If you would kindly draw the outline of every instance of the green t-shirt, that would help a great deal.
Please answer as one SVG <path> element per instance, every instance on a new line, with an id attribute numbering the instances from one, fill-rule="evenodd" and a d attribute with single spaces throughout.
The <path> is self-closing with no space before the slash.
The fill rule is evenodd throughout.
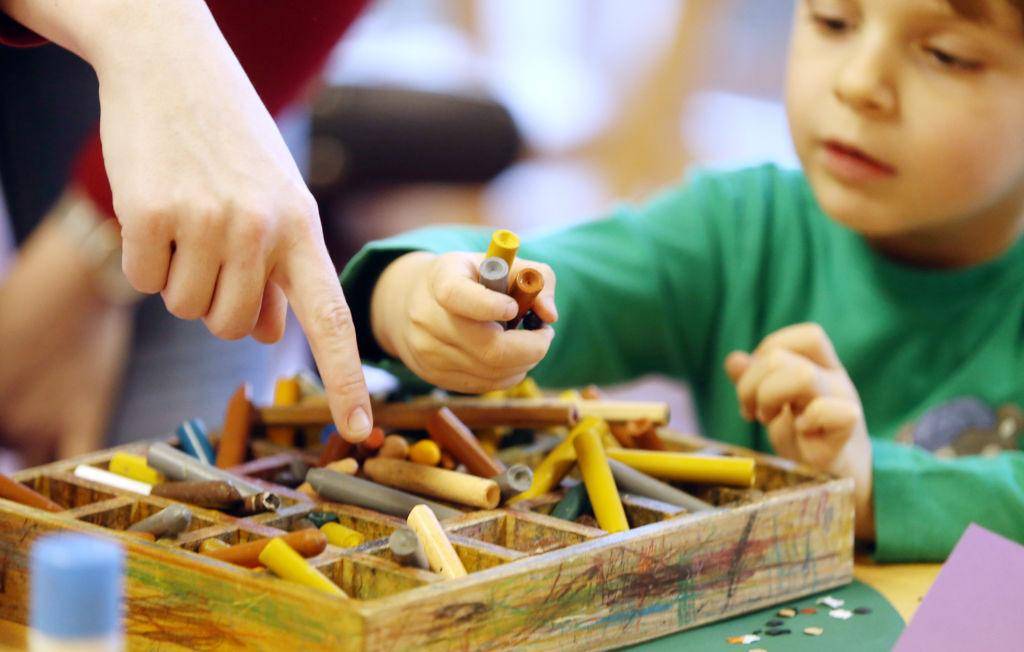
<path id="1" fill-rule="evenodd" d="M 822 214 L 802 173 L 764 166 L 732 172 L 696 174 L 687 184 L 664 193 L 642 208 L 622 208 L 606 218 L 525 240 L 519 256 L 551 264 L 558 279 L 556 299 L 560 317 L 550 353 L 531 375 L 545 387 L 614 383 L 656 372 L 690 382 L 705 435 L 758 450 L 771 450 L 763 428 L 740 419 L 734 387 L 723 371 L 723 360 L 732 349 L 751 350 L 765 335 L 790 324 L 813 320 L 824 327 L 861 395 L 873 444 L 876 557 L 883 561 L 944 559 L 971 520 L 1015 540 L 1024 540 L 1024 453 L 947 460 L 891 441 L 902 425 L 954 397 L 972 395 L 994 404 L 1024 401 L 1024 239 L 994 262 L 955 271 L 924 270 L 900 265 L 877 254 L 856 234 Z M 368 245 L 345 269 L 341 278 L 355 315 L 364 360 L 383 358 L 368 329 L 368 297 L 381 270 L 398 255 L 413 250 L 485 250 L 489 233 L 479 229 L 433 227 Z"/>

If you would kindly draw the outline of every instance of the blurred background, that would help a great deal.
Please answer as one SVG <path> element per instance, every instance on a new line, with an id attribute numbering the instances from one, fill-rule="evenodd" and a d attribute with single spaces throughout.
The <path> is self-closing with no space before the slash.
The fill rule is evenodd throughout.
<path id="1" fill-rule="evenodd" d="M 523 234 L 599 217 L 619 202 L 636 202 L 679 180 L 693 167 L 736 167 L 768 160 L 795 167 L 781 99 L 792 0 L 648 0 L 626 3 L 610 0 L 378 0 L 371 4 L 335 49 L 316 87 L 278 121 L 320 204 L 328 244 L 338 268 L 367 241 L 428 224 L 458 222 L 509 228 Z M 252 382 L 257 402 L 270 402 L 274 378 L 313 367 L 301 332 L 292 321 L 283 342 L 273 346 L 215 340 L 199 322 L 181 322 L 168 315 L 158 297 L 145 300 L 135 311 L 121 386 L 111 397 L 99 446 L 167 433 L 185 418 L 199 417 L 218 425 L 227 398 L 241 380 Z M 98 116 L 93 73 L 85 64 L 52 45 L 30 50 L 0 49 L 0 89 L 27 88 L 54 100 L 56 107 L 43 116 L 9 94 L 0 101 L 0 275 L 9 267 L 31 224 L 50 208 L 64 186 L 75 150 Z M 685 387 L 659 377 L 612 389 L 615 395 L 671 402 L 676 428 L 696 430 Z M 18 466 L 18 458 L 7 454 L 0 466 Z"/>

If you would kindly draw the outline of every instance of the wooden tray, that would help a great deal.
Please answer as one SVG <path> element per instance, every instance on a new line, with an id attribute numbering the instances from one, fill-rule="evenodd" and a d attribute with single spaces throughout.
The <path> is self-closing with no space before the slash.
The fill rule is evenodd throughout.
<path id="1" fill-rule="evenodd" d="M 313 451 L 285 450 L 263 441 L 254 442 L 255 459 L 234 470 L 263 482 L 282 497 L 282 510 L 242 519 L 195 507 L 191 528 L 171 544 L 145 542 L 122 532 L 126 527 L 173 502 L 117 490 L 73 476 L 74 466 L 85 463 L 105 468 L 115 449 L 144 454 L 149 443 L 141 442 L 20 472 L 13 477 L 68 508 L 54 514 L 0 499 L 0 619 L 27 623 L 29 550 L 35 538 L 54 530 L 72 530 L 114 536 L 127 548 L 125 630 L 130 648 L 170 650 L 251 649 L 271 650 L 536 649 L 606 649 L 683 630 L 848 583 L 853 571 L 853 482 L 813 475 L 788 461 L 661 431 L 672 448 L 752 455 L 758 459 L 756 489 L 689 488 L 725 510 L 692 514 L 657 501 L 623 495 L 632 530 L 615 534 L 547 515 L 561 494 L 554 493 L 504 509 L 470 512 L 443 522 L 470 575 L 450 581 L 427 571 L 402 567 L 390 558 L 385 538 L 404 522 L 397 518 L 348 505 L 311 501 L 303 494 L 261 480 Z M 354 550 L 330 547 L 310 561 L 352 597 L 338 599 L 280 579 L 262 570 L 249 570 L 197 554 L 201 541 L 214 536 L 232 544 L 283 533 L 314 509 L 336 512 L 342 524 L 362 532 L 368 541 Z"/>

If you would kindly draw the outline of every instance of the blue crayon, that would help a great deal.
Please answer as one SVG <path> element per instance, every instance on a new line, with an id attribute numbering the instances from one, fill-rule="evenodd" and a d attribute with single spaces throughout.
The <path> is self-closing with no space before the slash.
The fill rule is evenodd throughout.
<path id="1" fill-rule="evenodd" d="M 320 435 L 320 441 L 322 444 L 327 442 L 331 435 L 337 432 L 337 427 L 333 424 L 327 424 L 322 428 Z"/>
<path id="2" fill-rule="evenodd" d="M 215 454 L 206 433 L 205 425 L 201 419 L 191 419 L 183 422 L 176 430 L 180 445 L 183 451 L 196 458 L 205 464 L 213 465 L 215 461 Z"/>

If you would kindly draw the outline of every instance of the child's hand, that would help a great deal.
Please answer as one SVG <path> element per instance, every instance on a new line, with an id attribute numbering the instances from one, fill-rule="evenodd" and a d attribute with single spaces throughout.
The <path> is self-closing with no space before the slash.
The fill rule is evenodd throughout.
<path id="1" fill-rule="evenodd" d="M 741 413 L 747 421 L 756 419 L 765 426 L 772 446 L 779 455 L 804 463 L 816 469 L 855 480 L 858 532 L 862 536 L 871 536 L 871 446 L 859 396 L 824 330 L 818 324 L 806 323 L 786 327 L 767 336 L 752 354 L 734 350 L 725 360 L 725 370 L 736 387 Z"/>
<path id="2" fill-rule="evenodd" d="M 502 323 L 516 316 L 517 304 L 509 296 L 489 290 L 479 284 L 477 270 L 484 256 L 472 253 L 450 253 L 439 256 L 417 251 L 397 259 L 382 274 L 374 290 L 371 302 L 372 331 L 385 352 L 402 360 L 416 374 L 432 384 L 455 391 L 475 393 L 508 387 L 520 382 L 547 352 L 554 334 L 549 326 L 536 331 L 504 330 Z M 534 304 L 535 313 L 549 324 L 557 319 L 554 297 L 555 276 L 548 265 L 517 259 L 511 272 L 512 277 L 525 267 L 532 267 L 543 273 L 545 285 Z"/>

